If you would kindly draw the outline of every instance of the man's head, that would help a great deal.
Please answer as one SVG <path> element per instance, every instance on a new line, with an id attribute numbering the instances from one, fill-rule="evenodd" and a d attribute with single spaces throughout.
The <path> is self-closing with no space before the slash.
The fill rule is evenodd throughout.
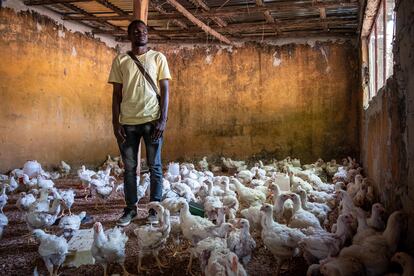
<path id="1" fill-rule="evenodd" d="M 128 37 L 134 46 L 145 46 L 148 42 L 148 33 L 147 26 L 144 21 L 138 20 L 134 20 L 129 24 L 128 29 Z"/>

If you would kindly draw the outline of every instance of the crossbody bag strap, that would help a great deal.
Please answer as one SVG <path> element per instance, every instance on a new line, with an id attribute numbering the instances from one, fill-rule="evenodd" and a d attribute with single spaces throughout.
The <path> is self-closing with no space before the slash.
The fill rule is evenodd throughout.
<path id="1" fill-rule="evenodd" d="M 159 96 L 159 93 L 158 88 L 155 83 L 151 77 L 145 70 L 142 64 L 141 63 L 131 51 L 128 51 L 127 53 L 133 60 L 142 74 L 143 74 L 145 78 L 152 87 L 158 96 Z"/>

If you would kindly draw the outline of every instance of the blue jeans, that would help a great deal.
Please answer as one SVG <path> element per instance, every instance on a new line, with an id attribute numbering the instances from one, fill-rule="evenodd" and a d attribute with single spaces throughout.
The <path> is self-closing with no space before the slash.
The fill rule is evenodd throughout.
<path id="1" fill-rule="evenodd" d="M 126 136 L 126 141 L 122 144 L 119 145 L 125 169 L 124 176 L 124 191 L 126 204 L 126 208 L 133 210 L 136 210 L 137 196 L 137 176 L 136 172 L 138 161 L 137 157 L 140 139 L 143 137 L 145 144 L 147 161 L 150 171 L 150 201 L 160 201 L 162 197 L 162 185 L 163 181 L 161 157 L 162 137 L 157 140 L 153 140 L 151 136 L 154 130 L 154 125 L 151 123 L 144 123 L 146 124 L 134 125 L 123 125 Z"/>

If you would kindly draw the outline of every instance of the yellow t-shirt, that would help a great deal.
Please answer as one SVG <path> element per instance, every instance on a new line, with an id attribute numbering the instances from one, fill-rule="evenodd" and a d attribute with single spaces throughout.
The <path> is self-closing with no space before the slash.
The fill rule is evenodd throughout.
<path id="1" fill-rule="evenodd" d="M 119 83 L 123 85 L 122 94 L 122 98 L 120 114 L 120 124 L 133 125 L 146 123 L 158 119 L 160 115 L 160 108 L 158 102 L 156 93 L 140 71 L 135 63 L 128 54 L 119 54 L 113 61 L 108 83 Z M 159 91 L 159 80 L 166 79 L 171 79 L 171 77 L 166 57 L 161 53 L 153 50 L 149 50 L 144 54 L 136 56 L 143 66 L 145 70 L 151 77 L 156 84 Z"/>

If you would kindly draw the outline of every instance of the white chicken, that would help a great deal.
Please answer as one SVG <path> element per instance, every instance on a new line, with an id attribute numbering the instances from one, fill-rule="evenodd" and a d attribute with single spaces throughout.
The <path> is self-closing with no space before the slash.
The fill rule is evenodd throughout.
<path id="1" fill-rule="evenodd" d="M 312 202 L 308 202 L 307 197 L 306 191 L 299 189 L 298 193 L 300 197 L 303 209 L 310 212 L 316 216 L 319 220 L 320 224 L 323 225 L 326 221 L 328 214 L 331 210 L 331 208 L 327 205 L 322 203 Z"/>
<path id="2" fill-rule="evenodd" d="M 246 187 L 238 180 L 234 177 L 230 177 L 230 182 L 234 184 L 236 187 L 240 203 L 245 206 L 250 207 L 250 206 L 259 205 L 266 201 L 266 194 L 260 191 Z"/>
<path id="3" fill-rule="evenodd" d="M 223 167 L 227 169 L 228 170 L 236 169 L 238 171 L 244 170 L 246 168 L 245 161 L 237 161 L 233 160 L 230 158 L 221 157 L 222 163 L 223 163 Z"/>
<path id="4" fill-rule="evenodd" d="M 68 176 L 71 170 L 71 166 L 64 161 L 62 160 L 60 163 L 59 170 L 61 174 L 65 177 Z"/>
<path id="5" fill-rule="evenodd" d="M 157 213 L 159 224 L 155 227 L 151 225 L 147 225 L 136 228 L 134 232 L 138 239 L 139 255 L 137 268 L 139 272 L 146 269 L 142 267 L 142 258 L 147 255 L 152 254 L 155 258 L 159 269 L 166 266 L 162 264 L 158 256 L 159 251 L 165 246 L 171 230 L 170 219 L 170 214 L 168 209 L 164 209 L 164 207 L 158 203 L 152 202 L 148 204 L 148 208 L 153 208 Z"/>
<path id="6" fill-rule="evenodd" d="M 213 182 L 208 180 L 207 179 L 208 191 L 208 195 L 204 200 L 204 209 L 206 213 L 208 218 L 213 221 L 217 219 L 217 213 L 219 209 L 223 207 L 223 203 L 221 202 L 219 198 L 213 195 Z"/>
<path id="7" fill-rule="evenodd" d="M 200 241 L 192 248 L 190 248 L 190 259 L 187 268 L 187 273 L 193 274 L 191 273 L 193 258 L 197 258 L 201 259 L 203 252 L 207 251 L 210 252 L 217 249 L 223 249 L 227 248 L 227 246 L 226 239 L 218 237 L 208 237 Z M 202 271 L 204 269 L 206 264 L 201 266 Z"/>
<path id="8" fill-rule="evenodd" d="M 385 228 L 385 224 L 382 220 L 381 215 L 385 210 L 380 203 L 377 203 L 372 206 L 371 217 L 367 220 L 365 212 L 362 209 L 358 208 L 355 209 L 355 213 L 357 214 L 357 221 L 358 223 L 357 232 L 353 238 L 353 244 L 360 244 L 366 238 L 373 235 L 377 234 Z M 371 225 L 367 223 L 370 221 Z"/>
<path id="9" fill-rule="evenodd" d="M 34 211 L 30 210 L 26 215 L 25 219 L 29 230 L 36 229 L 43 229 L 47 227 L 49 227 L 54 224 L 61 209 L 61 205 L 63 201 L 59 194 L 56 194 L 53 202 L 51 208 L 47 211 Z"/>
<path id="10" fill-rule="evenodd" d="M 231 231 L 227 239 L 227 245 L 230 250 L 235 253 L 242 262 L 245 267 L 248 264 L 251 258 L 252 251 L 256 248 L 256 244 L 255 240 L 251 237 L 250 232 L 250 225 L 248 219 L 238 219 L 236 226 L 242 228 L 237 231 Z"/>
<path id="11" fill-rule="evenodd" d="M 318 230 L 311 228 L 306 232 L 306 237 L 299 242 L 300 247 L 303 252 L 304 257 L 308 263 L 308 264 L 317 263 L 321 260 L 331 257 L 336 256 L 342 248 L 349 237 L 352 236 L 352 229 L 351 225 L 353 221 L 352 217 L 348 214 L 349 215 L 339 215 L 337 222 L 337 228 L 335 233 L 330 233 L 324 230 L 320 229 Z"/>
<path id="12" fill-rule="evenodd" d="M 334 258 L 330 260 L 330 261 L 326 263 L 322 263 L 320 267 L 320 272 L 325 276 L 356 276 L 354 275 L 362 276 L 366 275 L 363 264 L 359 260 L 355 258 L 350 257 L 348 258 Z"/>
<path id="13" fill-rule="evenodd" d="M 49 179 L 45 179 L 41 176 L 39 175 L 37 178 L 37 185 L 39 188 L 40 189 L 52 189 L 54 187 L 54 183 L 53 181 Z"/>
<path id="14" fill-rule="evenodd" d="M 0 240 L 1 240 L 4 230 L 4 229 L 8 224 L 8 220 L 7 216 L 2 213 L 0 213 Z"/>
<path id="15" fill-rule="evenodd" d="M 6 190 L 8 186 L 8 184 L 3 184 L 2 191 L 0 195 L 0 213 L 3 213 L 3 209 L 7 203 L 8 199 L 8 197 L 6 193 Z"/>
<path id="16" fill-rule="evenodd" d="M 13 176 L 11 176 L 8 182 L 9 185 L 7 189 L 10 193 L 12 193 L 18 189 L 19 187 L 19 185 L 16 180 Z"/>
<path id="17" fill-rule="evenodd" d="M 305 181 L 299 177 L 295 176 L 294 176 L 293 172 L 290 172 L 288 173 L 290 182 L 290 187 L 291 191 L 296 192 L 298 191 L 299 187 L 309 193 L 313 190 L 312 184 L 311 186 L 307 181 Z"/>
<path id="18" fill-rule="evenodd" d="M 181 229 L 184 237 L 189 240 L 194 244 L 195 244 L 199 241 L 208 237 L 213 236 L 221 235 L 229 229 L 228 224 L 224 223 L 219 228 L 215 225 L 208 219 L 197 216 L 192 215 L 189 211 L 189 206 L 187 202 L 179 202 L 180 210 L 180 215 Z"/>
<path id="19" fill-rule="evenodd" d="M 202 259 L 208 259 L 207 265 L 205 267 L 204 272 L 205 276 L 231 275 L 238 276 L 247 276 L 247 273 L 242 265 L 239 263 L 237 255 L 232 252 L 228 249 L 217 249 L 212 251 L 204 251 Z"/>
<path id="20" fill-rule="evenodd" d="M 302 209 L 299 195 L 298 195 L 294 193 L 290 195 L 290 196 L 293 202 L 294 213 L 290 221 L 289 226 L 289 227 L 302 229 L 305 228 L 312 227 L 316 229 L 322 229 L 322 228 L 318 219 L 315 215 L 310 212 L 303 209 Z"/>
<path id="21" fill-rule="evenodd" d="M 383 215 L 385 214 L 385 209 L 380 203 L 376 203 L 372 205 L 371 211 L 371 215 L 367 220 L 367 222 L 368 226 L 373 228 L 377 230 L 378 231 L 383 231 L 385 228 L 385 223 L 383 219 Z"/>
<path id="22" fill-rule="evenodd" d="M 255 205 L 257 206 L 252 206 L 248 208 L 244 209 L 240 211 L 241 216 L 249 221 L 250 224 L 252 229 L 261 231 L 261 212 L 260 210 L 262 205 Z"/>
<path id="23" fill-rule="evenodd" d="M 48 212 L 50 207 L 49 206 L 50 201 L 49 198 L 49 189 L 41 189 L 39 192 L 39 196 L 36 200 L 36 201 L 29 205 L 28 206 L 30 211 L 33 212 Z M 53 193 L 57 193 L 55 189 L 52 189 Z"/>
<path id="24" fill-rule="evenodd" d="M 272 205 L 266 203 L 261 207 L 262 217 L 262 234 L 261 232 L 262 239 L 265 245 L 273 254 L 277 261 L 276 266 L 277 266 L 276 275 L 279 275 L 280 267 L 283 265 L 284 261 L 290 259 L 295 256 L 299 253 L 298 244 L 305 236 L 302 232 L 297 229 L 290 228 L 284 225 L 278 223 L 273 220 L 273 209 Z"/>
<path id="25" fill-rule="evenodd" d="M 66 208 L 67 209 L 69 213 L 69 215 L 72 215 L 71 210 L 71 208 L 74 202 L 75 197 L 75 193 L 74 190 L 70 189 L 68 190 L 63 190 L 59 191 L 62 198 L 65 204 L 64 205 L 65 207 L 62 212 L 62 216 L 64 216 L 64 212 Z"/>
<path id="26" fill-rule="evenodd" d="M 71 215 L 62 217 L 59 222 L 59 226 L 63 231 L 63 235 L 67 238 L 73 236 L 76 232 L 80 228 L 81 222 L 85 217 L 87 212 L 83 211 L 77 215 Z"/>
<path id="27" fill-rule="evenodd" d="M 247 184 L 253 179 L 254 175 L 250 170 L 243 170 L 237 173 L 237 177 L 243 184 Z"/>
<path id="28" fill-rule="evenodd" d="M 91 184 L 91 188 L 99 198 L 100 199 L 96 198 L 95 203 L 95 209 L 99 208 L 98 207 L 98 200 L 105 203 L 106 199 L 110 197 L 114 189 L 114 185 L 115 179 L 114 180 L 112 176 L 107 176 L 109 177 L 105 177 L 97 179 L 92 179 L 90 183 Z"/>
<path id="29" fill-rule="evenodd" d="M 92 179 L 92 177 L 96 176 L 96 172 L 92 170 L 86 169 L 86 168 L 83 164 L 80 169 L 77 172 L 78 175 L 82 183 L 83 188 L 86 193 L 85 197 L 86 201 L 89 195 L 90 197 L 90 182 Z"/>
<path id="30" fill-rule="evenodd" d="M 393 212 L 388 219 L 386 228 L 382 235 L 375 235 L 367 237 L 361 244 L 354 244 L 349 247 L 343 248 L 339 255 L 339 259 L 348 258 L 356 258 L 365 268 L 366 275 L 382 275 L 387 272 L 391 258 L 396 251 L 399 242 L 401 238 L 402 232 L 406 224 L 406 215 L 401 211 Z"/>
<path id="31" fill-rule="evenodd" d="M 36 199 L 33 194 L 26 194 L 25 192 L 21 192 L 19 197 L 17 201 L 16 200 L 16 205 L 19 210 L 23 212 L 27 212 L 32 204 L 36 201 Z"/>
<path id="32" fill-rule="evenodd" d="M 209 165 L 207 159 L 207 157 L 205 156 L 198 162 L 199 168 L 203 171 L 207 171 L 209 169 Z"/>
<path id="33" fill-rule="evenodd" d="M 107 265 L 114 263 L 118 263 L 122 268 L 124 275 L 129 275 L 124 265 L 125 259 L 125 245 L 128 239 L 127 235 L 121 231 L 118 227 L 104 231 L 102 225 L 99 221 L 94 224 L 94 239 L 91 250 L 92 255 L 97 263 L 102 264 L 104 271 L 104 276 L 107 276 Z"/>
<path id="34" fill-rule="evenodd" d="M 51 276 L 52 275 L 58 275 L 58 270 L 65 260 L 68 253 L 68 245 L 65 238 L 45 233 L 43 230 L 37 229 L 32 233 L 35 238 L 41 242 L 39 246 L 38 251 L 44 262 Z"/>

